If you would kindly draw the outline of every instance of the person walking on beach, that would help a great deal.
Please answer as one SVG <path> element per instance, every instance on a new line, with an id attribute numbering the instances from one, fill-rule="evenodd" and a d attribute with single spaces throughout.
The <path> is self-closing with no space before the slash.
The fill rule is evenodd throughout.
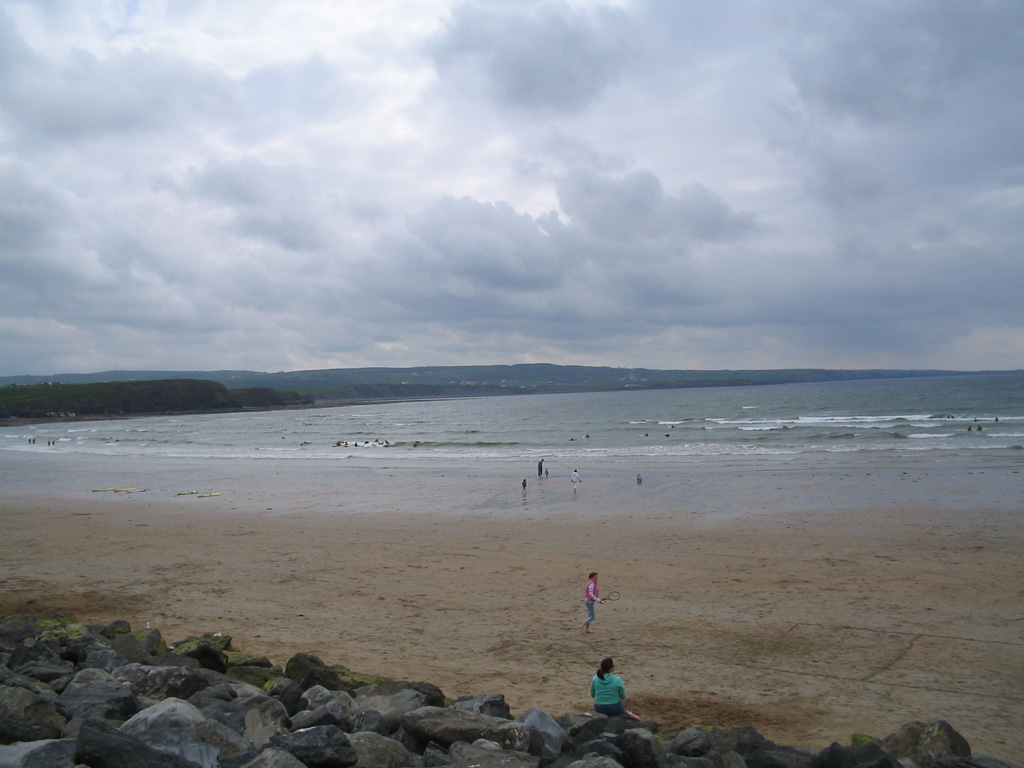
<path id="1" fill-rule="evenodd" d="M 574 495 L 582 481 L 580 476 L 578 470 L 574 469 L 571 475 L 571 480 L 573 487 L 573 489 Z"/>
<path id="2" fill-rule="evenodd" d="M 591 572 L 588 577 L 588 581 L 585 587 L 585 603 L 588 613 L 588 617 L 579 627 L 581 633 L 590 633 L 590 624 L 596 619 L 595 608 L 595 604 L 601 602 L 598 592 L 598 572 Z"/>
<path id="3" fill-rule="evenodd" d="M 607 657 L 601 661 L 600 666 L 592 679 L 590 687 L 590 693 L 595 702 L 593 711 L 610 716 L 623 715 L 635 720 L 641 720 L 638 716 L 625 709 L 623 702 L 626 698 L 626 693 L 622 679 L 617 675 L 613 673 L 614 663 L 612 657 Z"/>
<path id="4" fill-rule="evenodd" d="M 542 459 L 538 461 L 537 469 L 537 473 L 538 477 L 542 477 L 543 475 L 543 459 Z"/>
<path id="5" fill-rule="evenodd" d="M 522 492 L 525 497 L 527 490 L 527 480 L 525 477 L 522 482 Z"/>

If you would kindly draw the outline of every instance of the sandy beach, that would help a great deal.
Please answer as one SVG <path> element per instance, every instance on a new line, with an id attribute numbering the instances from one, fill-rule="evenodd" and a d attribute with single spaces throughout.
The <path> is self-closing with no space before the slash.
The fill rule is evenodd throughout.
<path id="1" fill-rule="evenodd" d="M 230 633 L 238 647 L 282 663 L 301 650 L 360 671 L 439 684 L 449 697 L 503 692 L 515 714 L 536 703 L 555 715 L 590 706 L 586 687 L 601 657 L 612 655 L 629 691 L 631 708 L 668 729 L 691 725 L 752 726 L 779 743 L 821 749 L 858 731 L 884 737 L 905 721 L 947 719 L 978 751 L 1007 760 L 1024 760 L 1024 458 L 906 460 L 898 465 L 843 455 L 770 462 L 709 461 L 651 468 L 637 487 L 634 468 L 583 466 L 583 486 L 574 497 L 566 468 L 553 462 L 548 480 L 537 480 L 532 462 L 465 467 L 331 462 L 157 460 L 0 451 L 0 612 L 69 608 L 85 623 L 126 619 L 139 628 L 151 622 L 172 642 L 207 630 Z M 622 599 L 600 605 L 591 635 L 580 634 L 583 583 L 589 571 L 599 571 L 602 591 L 619 590 Z M 108 487 L 146 489 L 136 493 L 93 492 Z M 187 489 L 221 494 L 177 496 Z"/>

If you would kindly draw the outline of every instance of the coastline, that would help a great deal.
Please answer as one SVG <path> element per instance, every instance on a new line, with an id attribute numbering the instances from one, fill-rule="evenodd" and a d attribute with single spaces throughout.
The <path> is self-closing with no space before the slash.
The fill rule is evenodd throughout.
<path id="1" fill-rule="evenodd" d="M 622 467 L 591 466 L 575 499 L 565 474 L 537 482 L 528 463 L 466 466 L 404 462 L 203 461 L 23 453 L 0 451 L 0 480 L 3 484 L 2 612 L 65 607 L 89 623 L 122 619 L 162 627 L 171 642 L 205 631 L 227 631 L 246 649 L 280 662 L 303 650 L 359 671 L 438 683 L 449 696 L 503 692 L 516 712 L 535 704 L 555 713 L 589 707 L 585 688 L 600 657 L 614 655 L 636 711 L 669 727 L 753 725 L 771 740 L 819 749 L 859 731 L 883 736 L 909 720 L 947 719 L 979 751 L 1019 762 L 1024 754 L 1024 705 L 1016 685 L 1023 675 L 1024 624 L 1018 586 L 1024 582 L 1021 459 L 1004 455 L 983 459 L 912 459 L 893 467 L 871 456 L 809 457 L 777 462 L 703 462 L 648 470 L 640 489 Z M 592 635 L 579 635 L 582 584 L 588 571 L 599 571 L 603 590 L 620 590 L 622 600 L 600 606 Z M 92 487 L 146 487 L 145 493 L 93 493 Z M 222 494 L 206 499 L 175 494 L 194 486 Z M 531 479 L 525 500 L 518 485 L 524 475 Z"/>

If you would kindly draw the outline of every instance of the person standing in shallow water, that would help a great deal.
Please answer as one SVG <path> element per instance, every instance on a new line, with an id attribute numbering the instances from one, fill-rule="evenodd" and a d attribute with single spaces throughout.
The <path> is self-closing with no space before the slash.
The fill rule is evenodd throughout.
<path id="1" fill-rule="evenodd" d="M 595 604 L 601 601 L 598 594 L 597 572 L 591 572 L 588 577 L 588 581 L 585 588 L 585 603 L 588 613 L 588 617 L 579 627 L 581 633 L 590 633 L 589 626 L 596 619 Z"/>
<path id="2" fill-rule="evenodd" d="M 613 673 L 614 663 L 612 657 L 607 657 L 601 661 L 600 666 L 592 679 L 590 687 L 590 693 L 595 702 L 593 711 L 610 716 L 623 715 L 636 720 L 640 719 L 637 715 L 625 709 L 623 702 L 626 698 L 626 693 L 622 679 L 617 675 Z"/>
<path id="3" fill-rule="evenodd" d="M 571 475 L 571 480 L 573 487 L 574 495 L 577 491 L 578 487 L 581 483 L 581 478 L 577 469 L 574 469 Z"/>

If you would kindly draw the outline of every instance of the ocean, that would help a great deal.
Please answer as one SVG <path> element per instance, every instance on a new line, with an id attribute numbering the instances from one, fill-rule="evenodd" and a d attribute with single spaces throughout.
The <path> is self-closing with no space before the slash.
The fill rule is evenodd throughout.
<path id="1" fill-rule="evenodd" d="M 987 374 L 981 375 L 740 387 L 492 397 L 205 415 L 161 416 L 1 427 L 0 450 L 172 458 L 247 459 L 290 459 L 298 461 L 419 460 L 459 463 L 558 460 L 573 464 L 598 463 L 617 465 L 700 462 L 710 457 L 804 457 L 815 454 L 853 453 L 928 456 L 992 456 L 1024 449 L 1024 374 Z"/>

